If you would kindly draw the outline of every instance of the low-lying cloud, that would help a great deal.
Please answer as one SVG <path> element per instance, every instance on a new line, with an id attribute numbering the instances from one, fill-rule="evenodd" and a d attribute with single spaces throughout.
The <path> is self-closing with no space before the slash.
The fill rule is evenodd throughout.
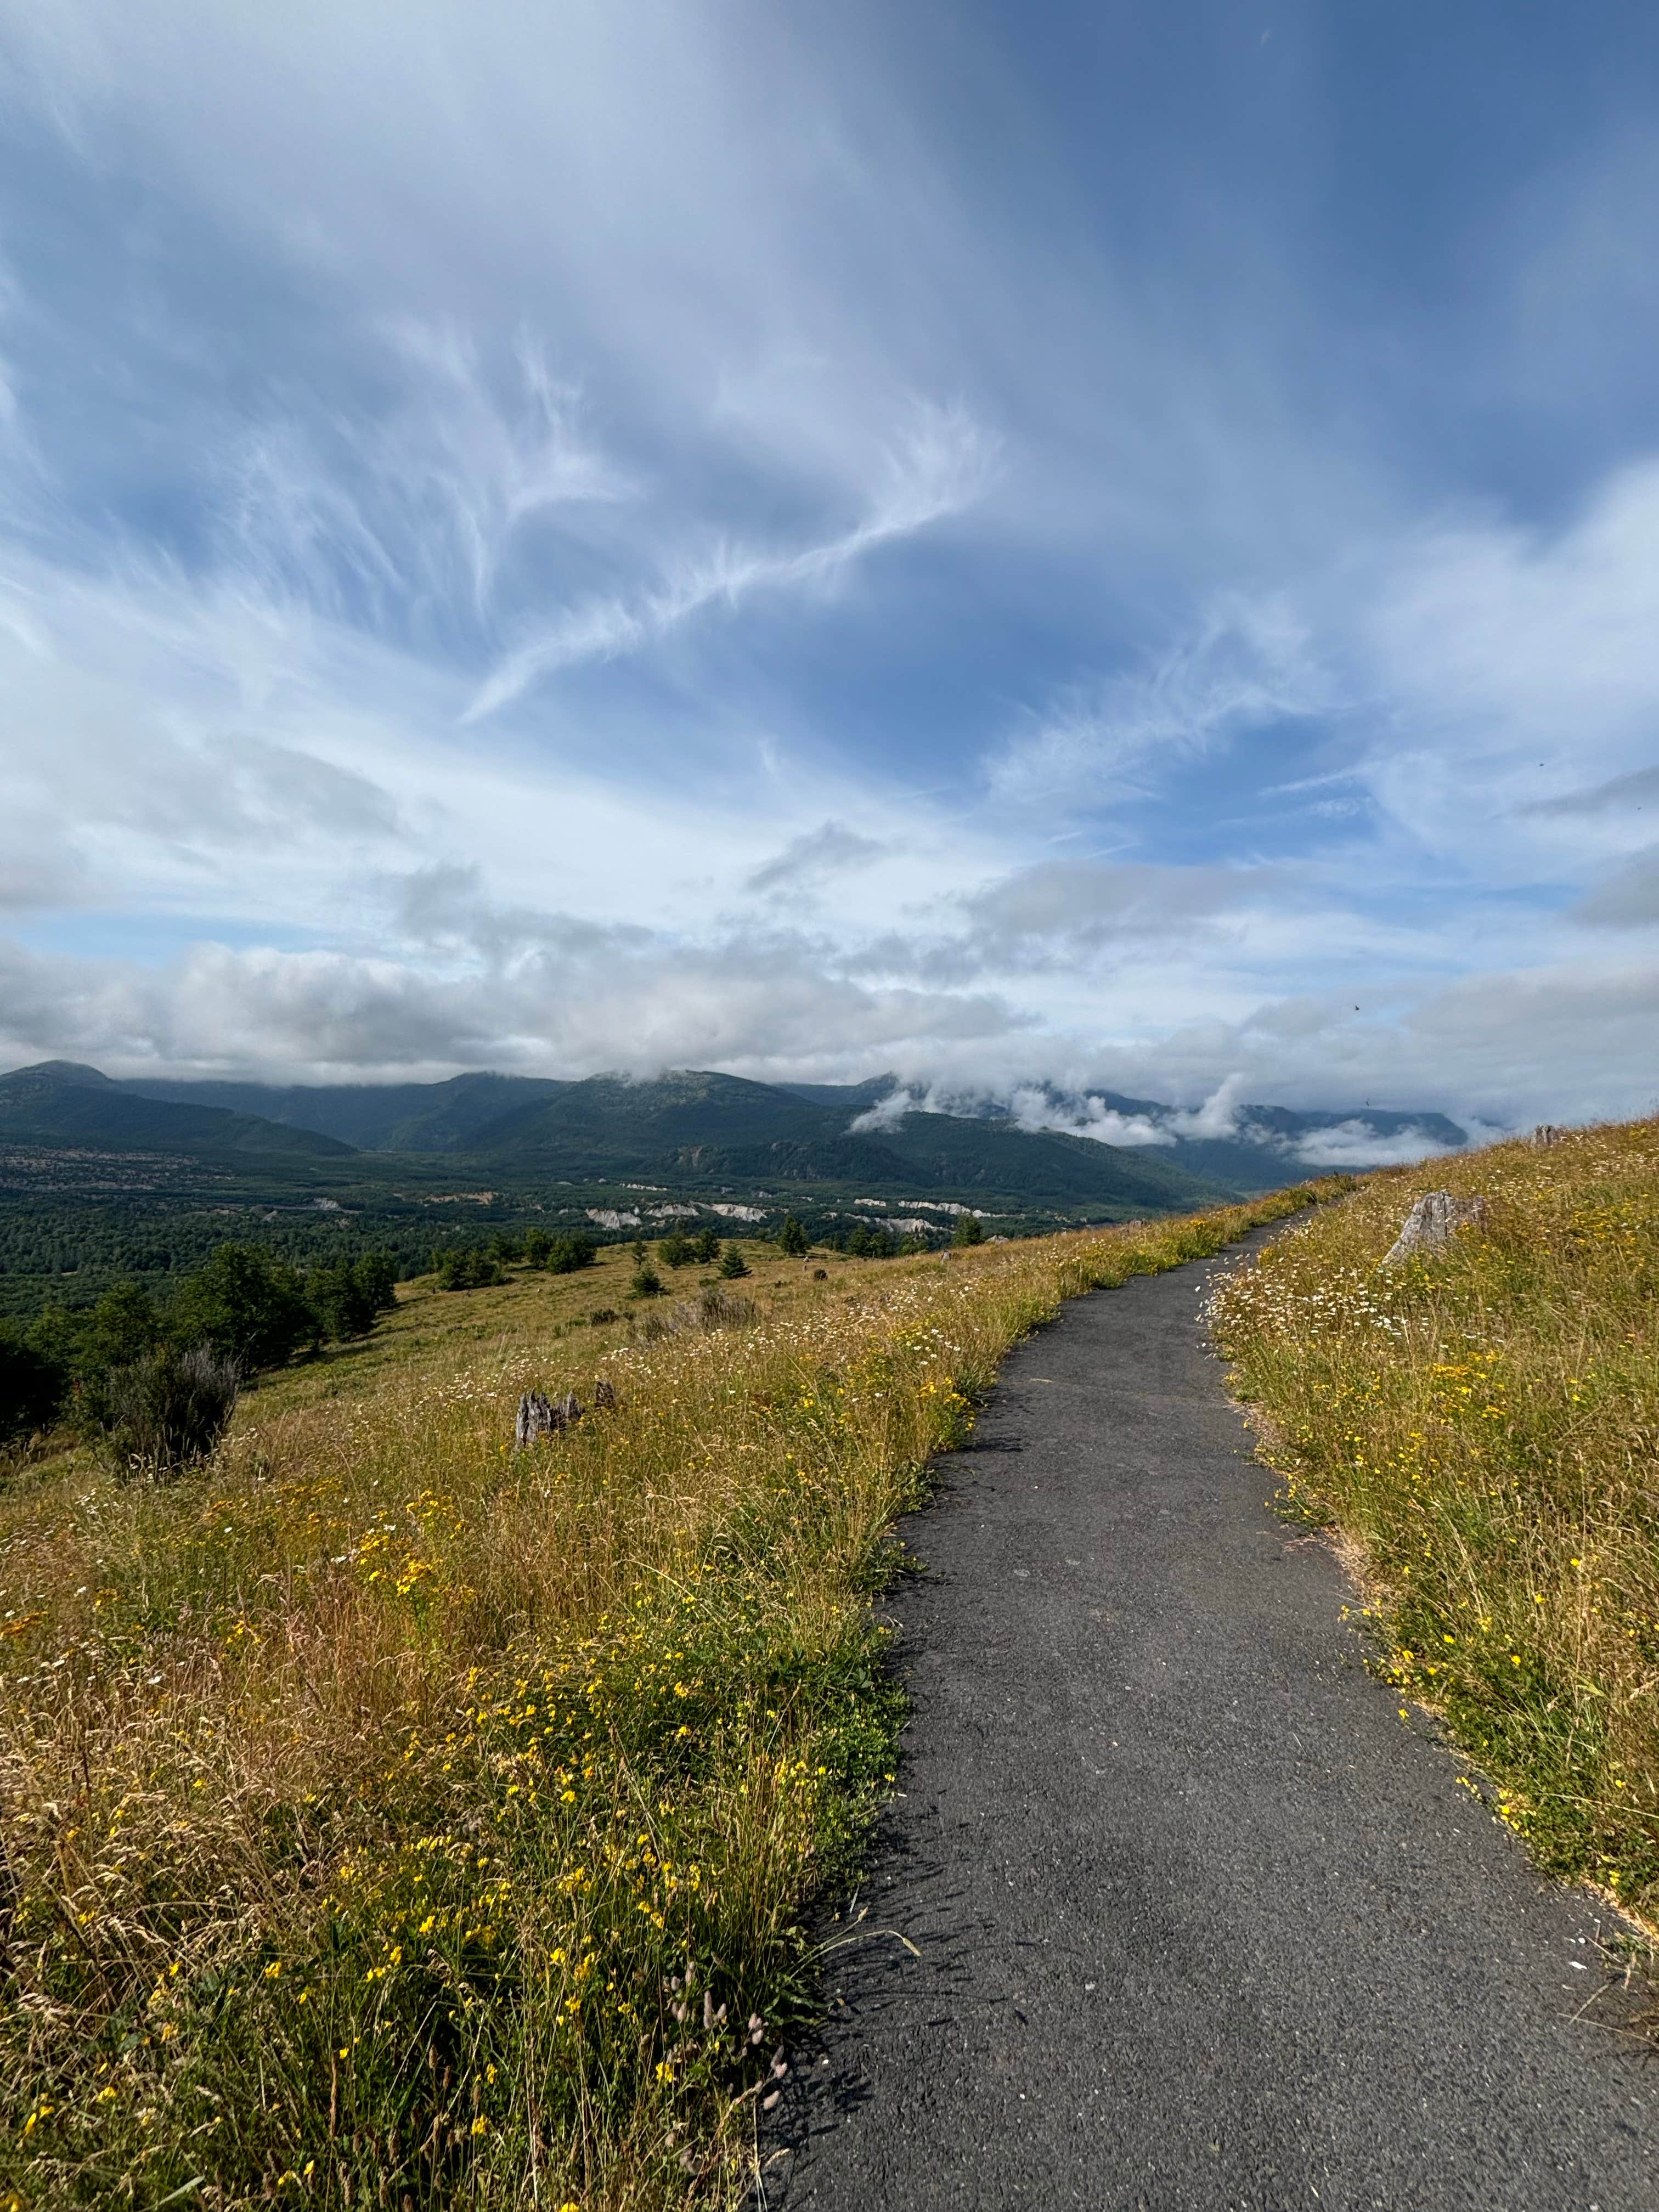
<path id="1" fill-rule="evenodd" d="M 1142 1113 L 1127 1114 L 1108 1106 L 1100 1098 L 1086 1096 L 1077 1101 L 1057 1102 L 1043 1086 L 1024 1085 L 1015 1090 L 1009 1102 L 1012 1117 L 1021 1127 L 1030 1132 L 1048 1131 L 1126 1147 L 1172 1146 L 1176 1135 L 1165 1121 Z"/>
<path id="2" fill-rule="evenodd" d="M 1409 1164 L 1457 1149 L 1421 1130 L 1407 1129 L 1383 1136 L 1357 1118 L 1300 1137 L 1291 1149 L 1300 1162 L 1311 1167 L 1340 1170 Z"/>

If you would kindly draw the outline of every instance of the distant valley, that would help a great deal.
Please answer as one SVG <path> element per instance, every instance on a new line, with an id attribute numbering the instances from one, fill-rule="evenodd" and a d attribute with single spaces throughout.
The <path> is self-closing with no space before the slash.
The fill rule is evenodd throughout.
<path id="1" fill-rule="evenodd" d="M 412 1272 L 434 1244 L 533 1219 L 607 1236 L 656 1233 L 672 1220 L 700 1217 L 760 1235 L 793 1210 L 819 1238 L 837 1236 L 860 1218 L 912 1236 L 946 1235 L 956 1210 L 971 1206 L 994 1235 L 1176 1211 L 1285 1184 L 1316 1169 L 1462 1145 L 1465 1133 L 1438 1115 L 1310 1113 L 1240 1105 L 1214 1130 L 1161 1103 L 1096 1094 L 1083 1101 L 1027 1088 L 1011 1100 L 915 1100 L 890 1077 L 856 1085 L 780 1085 L 706 1071 L 678 1071 L 647 1082 L 606 1075 L 568 1081 L 476 1073 L 435 1083 L 317 1087 L 150 1079 L 121 1081 L 76 1063 L 49 1062 L 0 1077 L 0 1307 L 27 1311 L 50 1294 L 79 1299 L 122 1273 L 164 1273 L 191 1264 L 225 1236 L 254 1236 L 305 1260 L 376 1242 Z"/>

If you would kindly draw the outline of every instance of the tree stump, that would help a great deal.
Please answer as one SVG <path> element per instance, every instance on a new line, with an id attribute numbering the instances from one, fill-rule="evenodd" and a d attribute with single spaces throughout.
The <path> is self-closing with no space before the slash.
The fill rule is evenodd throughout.
<path id="1" fill-rule="evenodd" d="M 537 1389 L 524 1394 L 520 1402 L 515 1425 L 514 1449 L 521 1451 L 543 1436 L 565 1430 L 580 1419 L 582 1408 L 573 1390 L 555 1401 Z"/>
<path id="2" fill-rule="evenodd" d="M 602 1377 L 595 1382 L 592 1402 L 595 1410 L 615 1411 L 617 1402 L 614 1387 L 609 1378 Z"/>
<path id="3" fill-rule="evenodd" d="M 1488 1218 L 1486 1201 L 1480 1194 L 1462 1200 L 1440 1189 L 1426 1194 L 1413 1205 L 1396 1240 L 1381 1263 L 1384 1267 L 1397 1264 L 1414 1255 L 1443 1249 L 1456 1233 L 1466 1227 L 1485 1227 Z"/>
<path id="4" fill-rule="evenodd" d="M 521 1395 L 515 1424 L 514 1449 L 521 1451 L 555 1426 L 553 1406 L 544 1393 L 532 1390 Z"/>

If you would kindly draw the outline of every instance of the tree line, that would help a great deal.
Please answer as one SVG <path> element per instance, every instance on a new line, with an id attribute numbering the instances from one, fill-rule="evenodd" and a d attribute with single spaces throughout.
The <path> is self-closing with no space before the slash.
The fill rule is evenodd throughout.
<path id="1" fill-rule="evenodd" d="M 520 1233 L 500 1231 L 485 1243 L 475 1243 L 434 1248 L 430 1256 L 430 1271 L 436 1274 L 441 1289 L 453 1291 L 490 1286 L 506 1280 L 506 1267 L 521 1262 L 534 1270 L 556 1274 L 573 1273 L 594 1264 L 598 1248 L 596 1240 L 584 1234 L 553 1234 L 534 1226 Z"/>
<path id="2" fill-rule="evenodd" d="M 395 1302 L 396 1264 L 389 1254 L 374 1251 L 304 1273 L 260 1246 L 227 1242 L 161 1300 L 137 1281 L 116 1283 L 94 1303 L 78 1310 L 49 1304 L 27 1328 L 0 1322 L 0 1443 L 64 1422 L 106 1439 L 120 1462 L 176 1465 L 208 1449 L 228 1422 L 240 1380 L 322 1345 L 362 1336 Z"/>
<path id="3" fill-rule="evenodd" d="M 174 1466 L 202 1455 L 223 1433 L 241 1380 L 325 1345 L 364 1335 L 395 1302 L 394 1283 L 410 1268 L 403 1257 L 379 1249 L 303 1270 L 261 1243 L 224 1242 L 162 1297 L 137 1280 L 117 1281 L 94 1302 L 76 1310 L 50 1303 L 28 1326 L 0 1319 L 0 1446 L 64 1422 L 104 1439 L 121 1465 Z M 428 1263 L 443 1291 L 460 1291 L 501 1283 L 512 1265 L 563 1275 L 592 1266 L 599 1246 L 592 1237 L 531 1228 L 432 1249 Z M 750 1273 L 740 1248 L 707 1226 L 691 1235 L 674 1230 L 658 1242 L 657 1256 L 670 1271 L 694 1264 L 715 1266 L 726 1280 Z M 854 1257 L 884 1258 L 929 1249 L 929 1242 L 860 1221 L 824 1243 Z M 792 1212 L 770 1240 L 783 1256 L 805 1257 L 815 1240 Z M 663 1289 L 642 1239 L 635 1239 L 633 1296 L 651 1298 Z M 974 1214 L 957 1216 L 951 1242 L 959 1246 L 981 1243 L 985 1231 Z"/>

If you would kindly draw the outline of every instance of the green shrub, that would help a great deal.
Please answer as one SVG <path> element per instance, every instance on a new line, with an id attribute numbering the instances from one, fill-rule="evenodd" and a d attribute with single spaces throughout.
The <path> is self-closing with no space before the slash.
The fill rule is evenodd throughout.
<path id="1" fill-rule="evenodd" d="M 238 1394 L 239 1373 L 236 1364 L 203 1343 L 184 1352 L 165 1343 L 135 1362 L 110 1371 L 105 1388 L 108 1450 L 125 1472 L 158 1474 L 177 1471 L 208 1455 L 228 1426 Z"/>
<path id="2" fill-rule="evenodd" d="M 664 1294 L 664 1287 L 660 1279 L 648 1262 L 641 1262 L 635 1269 L 630 1281 L 629 1294 L 635 1298 L 645 1299 L 653 1298 Z"/>
<path id="3" fill-rule="evenodd" d="M 333 1341 L 365 1334 L 380 1314 L 395 1304 L 394 1266 L 389 1255 L 377 1252 L 361 1255 L 356 1261 L 311 1269 L 306 1279 L 306 1294 L 323 1338 Z"/>
<path id="4" fill-rule="evenodd" d="M 692 1241 L 693 1257 L 698 1263 L 707 1265 L 717 1263 L 720 1255 L 720 1243 L 717 1231 L 711 1227 L 703 1227 Z"/>
<path id="5" fill-rule="evenodd" d="M 725 1279 L 736 1279 L 747 1277 L 750 1271 L 738 1247 L 734 1243 L 726 1246 L 720 1258 L 719 1273 Z"/>
<path id="6" fill-rule="evenodd" d="M 554 1240 L 548 1232 L 538 1227 L 532 1227 L 525 1232 L 522 1247 L 525 1262 L 532 1269 L 540 1270 L 547 1267 Z"/>
<path id="7" fill-rule="evenodd" d="M 696 1257 L 696 1249 L 690 1240 L 682 1232 L 675 1231 L 659 1241 L 658 1247 L 659 1256 L 670 1268 L 677 1270 L 692 1262 Z"/>

